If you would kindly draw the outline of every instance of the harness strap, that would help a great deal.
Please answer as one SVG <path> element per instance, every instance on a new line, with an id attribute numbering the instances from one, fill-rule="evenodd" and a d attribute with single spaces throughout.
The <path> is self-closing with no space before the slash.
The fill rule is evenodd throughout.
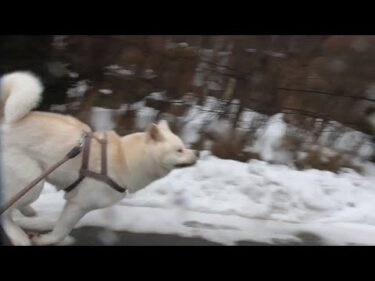
<path id="1" fill-rule="evenodd" d="M 101 145 L 101 152 L 102 156 L 101 161 L 101 174 L 103 175 L 107 175 L 107 156 L 106 158 L 107 152 L 107 136 L 105 132 L 104 135 L 104 136 L 100 143 Z"/>
<path id="2" fill-rule="evenodd" d="M 73 190 L 84 178 L 84 176 L 80 176 L 79 178 L 66 188 L 64 190 L 65 192 L 69 192 Z"/>
<path id="3" fill-rule="evenodd" d="M 85 170 L 88 169 L 89 159 L 90 153 L 91 141 L 92 137 L 92 133 L 88 133 L 85 139 L 84 145 L 83 149 L 82 160 L 81 170 Z"/>
<path id="4" fill-rule="evenodd" d="M 104 182 L 117 191 L 122 193 L 126 191 L 126 190 L 111 179 L 106 175 L 100 174 L 97 173 L 89 170 L 82 170 L 80 174 L 82 175 L 82 179 L 85 177 L 89 177 Z"/>
<path id="5" fill-rule="evenodd" d="M 126 191 L 126 189 L 122 187 L 110 178 L 107 174 L 107 137 L 105 132 L 103 139 L 99 139 L 90 132 L 86 135 L 84 143 L 81 168 L 79 174 L 79 178 L 66 188 L 64 190 L 68 192 L 72 191 L 85 177 L 89 177 L 104 182 L 117 191 L 122 193 Z M 97 173 L 89 170 L 88 168 L 90 152 L 91 142 L 92 138 L 96 139 L 99 143 L 101 147 L 101 173 Z"/>

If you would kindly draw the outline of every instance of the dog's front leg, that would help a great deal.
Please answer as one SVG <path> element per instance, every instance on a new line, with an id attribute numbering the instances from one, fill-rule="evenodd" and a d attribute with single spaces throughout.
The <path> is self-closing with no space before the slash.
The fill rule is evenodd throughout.
<path id="1" fill-rule="evenodd" d="M 9 210 L 9 211 L 3 214 L 3 224 L 4 232 L 6 233 L 10 240 L 13 245 L 18 246 L 27 246 L 31 245 L 31 242 L 29 238 L 25 232 L 13 221 L 12 216 L 12 211 L 14 210 Z"/>
<path id="2" fill-rule="evenodd" d="M 78 204 L 68 201 L 65 205 L 63 211 L 58 220 L 52 232 L 38 236 L 33 237 L 32 240 L 33 244 L 38 245 L 47 245 L 56 244 L 64 240 L 68 235 L 74 227 L 79 220 L 90 210 L 82 208 Z"/>

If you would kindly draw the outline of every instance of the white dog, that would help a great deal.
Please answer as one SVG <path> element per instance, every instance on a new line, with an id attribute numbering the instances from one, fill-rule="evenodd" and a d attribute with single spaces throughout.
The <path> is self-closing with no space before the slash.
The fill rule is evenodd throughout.
<path id="1" fill-rule="evenodd" d="M 90 128 L 85 124 L 70 116 L 52 113 L 32 111 L 39 103 L 43 89 L 40 80 L 28 72 L 15 72 L 3 76 L 1 80 L 1 99 L 3 106 L 3 149 L 4 177 L 3 204 L 48 168 L 59 160 L 78 143 L 83 131 L 90 132 Z M 107 142 L 108 176 L 121 187 L 127 188 L 128 192 L 132 193 L 145 187 L 152 182 L 168 174 L 172 169 L 195 164 L 198 158 L 198 152 L 185 148 L 179 137 L 172 133 L 166 121 L 162 121 L 157 124 L 151 124 L 145 132 L 131 134 L 124 137 L 119 136 L 114 131 L 107 132 Z M 12 212 L 17 209 L 27 216 L 33 216 L 35 212 L 29 205 L 37 199 L 42 191 L 43 183 L 40 183 L 3 214 L 2 219 L 4 230 L 14 245 L 42 245 L 57 244 L 63 241 L 69 234 L 78 221 L 88 212 L 94 209 L 103 208 L 111 205 L 122 199 L 126 193 L 121 193 L 102 181 L 87 177 L 76 187 L 65 195 L 66 202 L 63 210 L 53 230 L 49 233 L 39 236 L 35 236 L 31 239 L 12 219 Z M 82 161 L 82 153 L 61 166 L 45 179 L 59 189 L 63 189 L 77 180 Z M 101 166 L 101 148 L 99 143 L 93 140 L 90 149 L 89 170 L 99 173 Z M 102 131 L 93 133 L 99 139 L 103 137 Z"/>

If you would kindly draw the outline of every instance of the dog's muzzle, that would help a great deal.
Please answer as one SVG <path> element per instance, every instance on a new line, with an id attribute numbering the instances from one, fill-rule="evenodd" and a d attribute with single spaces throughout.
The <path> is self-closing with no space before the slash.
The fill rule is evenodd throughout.
<path id="1" fill-rule="evenodd" d="M 187 163 L 183 163 L 177 164 L 176 163 L 175 168 L 179 168 L 190 167 L 196 164 L 197 161 L 193 161 L 195 162 Z"/>
<path id="2" fill-rule="evenodd" d="M 184 163 L 175 165 L 175 168 L 181 168 L 193 166 L 196 162 L 192 162 L 194 163 Z"/>
<path id="3" fill-rule="evenodd" d="M 188 163 L 183 163 L 177 164 L 173 167 L 177 168 L 181 168 L 188 167 L 195 165 L 199 157 L 200 153 L 200 151 L 196 150 L 195 149 L 194 153 L 197 159 L 195 161 Z"/>

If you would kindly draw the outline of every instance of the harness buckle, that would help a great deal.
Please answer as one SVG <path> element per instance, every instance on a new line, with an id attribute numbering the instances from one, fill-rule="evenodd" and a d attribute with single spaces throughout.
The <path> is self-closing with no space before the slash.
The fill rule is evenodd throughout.
<path id="1" fill-rule="evenodd" d="M 83 132 L 81 135 L 81 137 L 80 137 L 78 146 L 81 148 L 84 146 L 85 141 L 88 136 L 88 133 L 87 132 Z"/>

